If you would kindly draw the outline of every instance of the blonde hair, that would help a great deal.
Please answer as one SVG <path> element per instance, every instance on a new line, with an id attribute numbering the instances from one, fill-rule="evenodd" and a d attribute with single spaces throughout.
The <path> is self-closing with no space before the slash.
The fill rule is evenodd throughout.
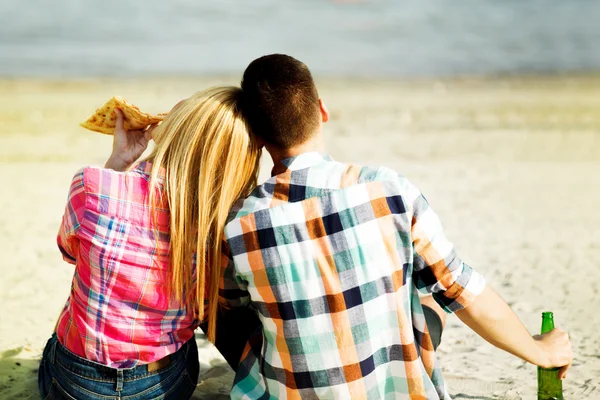
<path id="1" fill-rule="evenodd" d="M 150 191 L 150 203 L 155 217 L 159 202 L 156 192 L 159 176 L 164 171 L 164 193 L 167 197 L 170 214 L 170 280 L 167 285 L 171 298 L 193 307 L 202 321 L 206 316 L 209 324 L 208 335 L 210 341 L 215 341 L 223 230 L 230 210 L 236 200 L 247 195 L 256 186 L 261 148 L 249 132 L 239 107 L 241 89 L 234 87 L 217 87 L 197 93 L 175 106 L 153 133 L 156 145 L 148 159 L 152 164 Z M 204 309 L 205 299 L 209 304 L 207 316 Z M 196 269 L 192 266 L 196 254 Z"/>

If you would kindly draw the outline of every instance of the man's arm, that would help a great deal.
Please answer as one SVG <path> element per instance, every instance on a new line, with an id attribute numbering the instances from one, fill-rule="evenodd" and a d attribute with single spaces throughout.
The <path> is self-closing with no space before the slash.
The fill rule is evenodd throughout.
<path id="1" fill-rule="evenodd" d="M 432 294 L 437 303 L 449 314 L 468 306 L 485 288 L 485 280 L 483 276 L 464 263 L 457 255 L 453 245 L 445 236 L 440 220 L 427 201 L 417 188 L 409 184 L 408 198 L 412 200 L 412 212 L 411 235 L 413 251 L 413 265 L 412 278 L 414 284 L 421 293 Z"/>
<path id="2" fill-rule="evenodd" d="M 227 241 L 223 238 L 221 257 L 221 274 L 219 288 L 219 304 L 222 310 L 228 310 L 230 309 L 248 305 L 250 300 L 249 294 L 247 290 L 245 282 L 241 281 L 237 276 L 234 261 Z"/>
<path id="3" fill-rule="evenodd" d="M 532 337 L 517 316 L 508 305 L 494 290 L 488 286 L 466 308 L 456 311 L 456 316 L 480 336 L 493 345 L 533 364 L 546 368 L 562 367 L 558 375 L 562 379 L 566 376 L 566 372 L 573 358 L 572 348 L 567 334 L 558 328 L 546 334 Z"/>
<path id="4" fill-rule="evenodd" d="M 419 190 L 411 185 L 409 190 L 413 199 L 413 218 L 411 232 L 414 250 L 413 273 L 413 280 L 418 289 L 424 292 L 432 293 L 433 297 L 446 312 L 455 312 L 464 323 L 493 345 L 536 365 L 548 368 L 553 367 L 562 367 L 559 376 L 563 379 L 573 357 L 571 346 L 567 334 L 558 329 L 543 335 L 532 337 L 505 301 L 486 285 L 482 276 L 461 261 L 456 254 L 453 245 L 446 239 L 439 219 Z"/>
<path id="5" fill-rule="evenodd" d="M 224 238 L 222 248 L 221 273 L 219 291 L 219 301 L 220 309 L 218 315 L 215 346 L 227 361 L 232 368 L 236 371 L 248 342 L 253 335 L 260 336 L 261 322 L 253 309 L 247 306 L 251 300 L 245 283 L 237 278 L 234 262 L 227 243 Z M 201 328 L 206 331 L 205 327 Z"/>

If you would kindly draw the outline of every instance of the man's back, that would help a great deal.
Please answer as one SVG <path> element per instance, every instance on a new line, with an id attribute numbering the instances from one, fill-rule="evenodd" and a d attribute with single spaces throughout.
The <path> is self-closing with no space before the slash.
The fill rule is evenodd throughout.
<path id="1" fill-rule="evenodd" d="M 225 231 L 230 253 L 229 263 L 222 282 L 221 301 L 226 308 L 251 304 L 257 311 L 263 326 L 263 345 L 245 351 L 232 392 L 232 398 L 396 398 L 410 395 L 414 398 L 449 398 L 435 356 L 416 289 L 433 293 L 437 301 L 448 311 L 455 311 L 467 305 L 485 286 L 483 278 L 460 261 L 444 236 L 437 217 L 417 188 L 391 170 L 340 164 L 318 153 L 305 153 L 284 161 L 287 170 L 262 184 L 233 212 Z"/>

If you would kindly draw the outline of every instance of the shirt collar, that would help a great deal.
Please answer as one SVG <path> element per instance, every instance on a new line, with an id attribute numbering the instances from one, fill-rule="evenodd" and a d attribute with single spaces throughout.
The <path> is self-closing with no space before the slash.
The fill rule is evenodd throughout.
<path id="1" fill-rule="evenodd" d="M 139 172 L 150 175 L 152 170 L 152 165 L 153 164 L 148 161 L 143 161 L 139 163 L 135 165 L 134 165 L 132 169 Z"/>
<path id="2" fill-rule="evenodd" d="M 152 173 L 153 164 L 149 161 L 143 161 L 134 165 L 131 170 L 132 170 L 147 176 L 150 177 Z M 163 167 L 161 167 L 158 174 L 157 180 L 159 183 L 163 183 L 166 175 L 166 169 Z"/>
<path id="3" fill-rule="evenodd" d="M 308 153 L 303 153 L 296 156 L 287 158 L 281 161 L 285 167 L 286 171 L 294 171 L 309 168 L 324 162 L 329 161 L 333 161 L 333 158 L 329 155 L 325 153 L 313 152 L 306 152 Z"/>

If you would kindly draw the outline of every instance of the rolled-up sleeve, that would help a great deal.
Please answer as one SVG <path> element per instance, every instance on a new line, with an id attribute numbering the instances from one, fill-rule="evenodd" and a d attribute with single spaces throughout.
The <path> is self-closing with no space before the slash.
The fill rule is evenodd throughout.
<path id="1" fill-rule="evenodd" d="M 239 307 L 246 306 L 250 303 L 250 297 L 247 288 L 247 284 L 244 280 L 240 279 L 236 272 L 234 261 L 230 251 L 229 246 L 226 240 L 223 240 L 222 246 L 221 271 L 219 290 L 219 301 L 221 308 L 226 310 Z"/>
<path id="2" fill-rule="evenodd" d="M 413 198 L 413 215 L 411 227 L 411 233 L 414 253 L 413 264 L 413 281 L 418 289 L 424 293 L 431 293 L 436 301 L 446 312 L 451 313 L 459 310 L 469 305 L 477 295 L 482 292 L 486 285 L 484 277 L 460 260 L 456 253 L 453 244 L 445 237 L 440 220 L 423 195 L 419 191 Z"/>
<path id="3" fill-rule="evenodd" d="M 57 243 L 64 260 L 72 264 L 76 263 L 79 247 L 79 239 L 77 235 L 85 213 L 86 195 L 84 180 L 84 171 L 82 168 L 73 178 L 70 187 L 66 208 L 62 220 L 57 239 Z"/>

